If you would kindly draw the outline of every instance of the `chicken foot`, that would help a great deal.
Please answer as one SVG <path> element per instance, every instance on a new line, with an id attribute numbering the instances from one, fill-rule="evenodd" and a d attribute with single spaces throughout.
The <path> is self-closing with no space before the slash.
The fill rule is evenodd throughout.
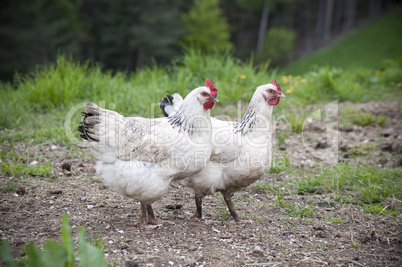
<path id="1" fill-rule="evenodd" d="M 174 223 L 169 221 L 165 221 L 156 219 L 151 205 L 147 204 L 141 203 L 141 217 L 139 221 L 134 224 L 134 225 L 138 225 L 139 228 L 144 229 L 154 229 L 160 226 L 168 224 L 172 225 L 173 224 L 174 226 Z"/>
<path id="2" fill-rule="evenodd" d="M 155 217 L 151 204 L 147 205 L 146 204 L 146 208 L 148 213 L 148 222 L 153 225 L 159 226 L 164 225 L 175 225 L 175 223 L 174 222 L 165 220 L 157 219 Z"/>

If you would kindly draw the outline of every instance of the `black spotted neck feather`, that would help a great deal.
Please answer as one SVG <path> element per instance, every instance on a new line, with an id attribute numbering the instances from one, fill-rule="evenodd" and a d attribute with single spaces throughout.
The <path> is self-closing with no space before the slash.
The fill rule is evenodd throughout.
<path id="1" fill-rule="evenodd" d="M 245 113 L 241 120 L 239 122 L 235 123 L 234 127 L 235 133 L 239 132 L 243 135 L 247 134 L 250 130 L 252 130 L 256 122 L 257 118 L 256 116 L 258 111 L 258 107 L 255 103 L 255 101 L 251 100 L 248 107 L 247 108 Z"/>
<path id="2" fill-rule="evenodd" d="M 191 105 L 182 105 L 178 111 L 171 117 L 168 118 L 171 125 L 175 128 L 179 128 L 180 131 L 185 131 L 191 135 L 197 132 L 203 132 L 206 128 L 210 129 L 211 125 L 210 126 L 210 120 L 209 116 L 210 112 L 209 110 L 205 110 L 202 112 L 197 113 L 197 110 Z M 208 121 L 209 123 L 207 123 L 207 119 Z"/>

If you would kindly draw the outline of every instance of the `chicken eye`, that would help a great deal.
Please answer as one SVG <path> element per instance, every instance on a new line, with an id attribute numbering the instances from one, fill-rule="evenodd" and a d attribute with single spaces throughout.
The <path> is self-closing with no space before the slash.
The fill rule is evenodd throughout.
<path id="1" fill-rule="evenodd" d="M 268 91 L 271 93 L 273 93 L 273 90 L 271 89 Z"/>
<path id="2" fill-rule="evenodd" d="M 206 96 L 209 95 L 205 92 L 201 93 L 202 96 Z"/>

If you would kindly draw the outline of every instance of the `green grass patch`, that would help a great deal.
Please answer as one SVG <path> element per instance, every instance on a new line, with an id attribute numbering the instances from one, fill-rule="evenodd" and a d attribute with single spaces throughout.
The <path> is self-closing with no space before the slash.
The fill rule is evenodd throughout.
<path id="1" fill-rule="evenodd" d="M 276 174 L 278 174 L 282 172 L 290 172 L 291 170 L 291 168 L 290 157 L 284 152 L 273 158 L 271 166 L 269 170 L 269 173 Z"/>
<path id="2" fill-rule="evenodd" d="M 383 115 L 375 115 L 371 112 L 363 112 L 357 109 L 353 108 L 346 108 L 341 110 L 340 115 L 341 113 L 341 124 L 345 126 L 351 123 L 358 126 L 384 126 L 388 123 L 388 119 L 387 116 Z"/>
<path id="3" fill-rule="evenodd" d="M 292 132 L 300 134 L 302 132 L 304 123 L 306 118 L 307 117 L 303 114 L 297 113 L 289 113 L 287 117 L 287 121 L 290 127 L 290 129 Z"/>
<path id="4" fill-rule="evenodd" d="M 52 169 L 52 165 L 49 161 L 43 160 L 39 160 L 34 164 L 30 164 L 32 159 L 30 157 L 28 153 L 22 155 L 18 153 L 9 152 L 1 148 L 0 149 L 0 170 L 8 176 L 6 183 L 1 187 L 0 186 L 0 191 L 5 192 L 15 191 L 21 183 L 27 183 L 30 178 L 33 177 L 40 179 L 51 181 L 57 179 L 57 178 Z"/>
<path id="5" fill-rule="evenodd" d="M 32 165 L 27 162 L 25 163 L 20 159 L 16 161 L 8 160 L 1 163 L 0 168 L 3 171 L 13 177 L 20 178 L 26 178 L 29 176 L 33 176 L 37 177 L 41 179 L 54 179 L 55 177 L 53 172 L 51 163 L 46 161 L 42 163 L 37 163 L 36 165 Z"/>
<path id="6" fill-rule="evenodd" d="M 312 66 L 328 66 L 346 69 L 352 69 L 358 67 L 380 68 L 385 59 L 394 59 L 402 55 L 401 51 L 402 43 L 402 28 L 398 25 L 402 25 L 402 10 L 400 7 L 398 10 L 377 20 L 370 23 L 364 27 L 349 35 L 328 47 L 312 53 L 304 58 L 297 61 L 284 69 L 287 74 L 302 74 L 311 70 Z M 381 36 L 381 38 L 376 38 L 376 36 Z"/>
<path id="7" fill-rule="evenodd" d="M 387 206 L 383 207 L 384 206 L 379 204 L 375 204 L 373 205 L 362 205 L 361 207 L 364 213 L 371 213 L 379 215 L 385 214 L 386 215 L 390 215 L 394 217 L 395 218 L 397 218 L 398 212 L 395 208 L 388 209 Z"/>
<path id="8" fill-rule="evenodd" d="M 275 206 L 279 208 L 282 212 L 286 213 L 288 217 L 302 218 L 311 217 L 314 215 L 314 211 L 312 206 L 305 203 L 301 203 L 297 202 L 283 200 L 282 198 L 278 197 L 275 202 Z"/>
<path id="9" fill-rule="evenodd" d="M 303 177 L 294 180 L 293 185 L 299 193 L 306 194 L 312 194 L 318 189 L 322 189 L 342 195 L 347 195 L 354 194 L 357 196 L 354 200 L 363 205 L 370 205 L 382 203 L 387 198 L 393 198 L 402 199 L 402 174 L 400 169 L 394 168 L 381 168 L 376 166 L 362 165 L 353 166 L 345 163 L 336 165 L 331 167 L 325 168 L 319 173 L 313 172 L 309 173 L 305 173 Z"/>

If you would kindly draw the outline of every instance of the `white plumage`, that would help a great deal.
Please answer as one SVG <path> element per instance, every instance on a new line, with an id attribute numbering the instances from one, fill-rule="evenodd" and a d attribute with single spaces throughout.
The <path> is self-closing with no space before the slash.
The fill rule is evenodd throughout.
<path id="1" fill-rule="evenodd" d="M 96 170 L 103 182 L 112 190 L 121 195 L 130 197 L 141 202 L 142 215 L 138 225 L 145 227 L 147 220 L 146 214 L 148 211 L 148 222 L 152 224 L 159 224 L 161 221 L 155 219 L 152 209 L 151 204 L 166 194 L 169 185 L 172 180 L 190 176 L 202 170 L 210 157 L 212 147 L 210 140 L 211 130 L 210 111 L 216 98 L 216 89 L 207 82 L 206 86 L 200 87 L 193 90 L 185 99 L 180 101 L 181 105 L 176 111 L 174 117 L 150 119 L 135 117 L 125 117 L 115 112 L 101 108 L 88 101 L 81 126 L 77 129 L 84 134 L 80 136 L 88 141 L 92 153 L 97 159 Z"/>
<path id="2" fill-rule="evenodd" d="M 232 216 L 237 221 L 239 221 L 238 217 L 231 199 L 235 191 L 247 186 L 261 178 L 271 165 L 272 155 L 272 117 L 273 105 L 279 104 L 279 98 L 283 98 L 284 96 L 278 84 L 274 80 L 269 84 L 258 86 L 242 119 L 238 122 L 225 121 L 214 118 L 211 118 L 212 126 L 211 140 L 213 147 L 210 160 L 202 171 L 195 174 L 185 179 L 185 184 L 194 190 L 197 210 L 193 217 L 202 218 L 202 198 L 207 195 L 218 191 L 221 192 Z M 164 110 L 170 116 L 170 114 Z"/>

